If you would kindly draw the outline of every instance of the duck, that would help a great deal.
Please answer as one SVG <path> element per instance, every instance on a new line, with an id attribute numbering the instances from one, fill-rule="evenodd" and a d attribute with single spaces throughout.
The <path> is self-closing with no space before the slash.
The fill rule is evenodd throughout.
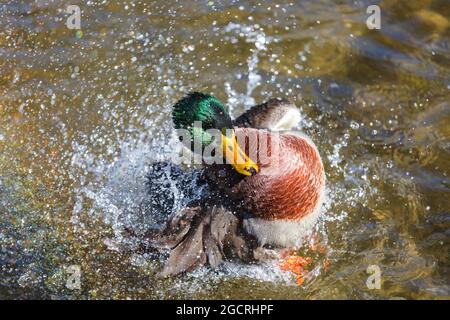
<path id="1" fill-rule="evenodd" d="M 160 274 L 163 277 L 173 276 L 206 265 L 217 269 L 223 261 L 238 259 L 243 262 L 253 263 L 273 257 L 273 250 L 295 247 L 315 224 L 320 215 L 325 192 L 325 173 L 323 163 L 317 147 L 304 133 L 293 130 L 301 120 L 300 110 L 287 99 L 273 98 L 264 103 L 252 107 L 235 119 L 231 118 L 224 104 L 212 95 L 193 91 L 176 102 L 172 109 L 172 118 L 175 130 L 187 132 L 189 139 L 179 136 L 180 142 L 194 153 L 203 155 L 213 146 L 215 159 L 224 160 L 204 164 L 196 175 L 196 182 L 193 187 L 205 190 L 200 197 L 186 204 L 181 210 L 171 213 L 163 229 L 147 231 L 143 238 L 150 247 L 168 250 L 169 254 Z M 181 176 L 179 166 L 166 162 L 165 167 Z M 149 185 L 155 185 L 155 178 L 149 175 Z M 196 142 L 200 144 L 200 149 L 194 146 Z M 162 171 L 152 170 L 153 174 Z"/>

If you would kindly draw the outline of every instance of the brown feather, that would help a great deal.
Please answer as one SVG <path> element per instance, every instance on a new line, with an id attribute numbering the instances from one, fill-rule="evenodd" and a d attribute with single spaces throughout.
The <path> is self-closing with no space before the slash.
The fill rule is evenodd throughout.
<path id="1" fill-rule="evenodd" d="M 242 207 L 256 216 L 268 220 L 282 219 L 289 220 L 296 220 L 313 212 L 318 203 L 325 184 L 325 179 L 323 165 L 318 151 L 308 139 L 292 134 L 282 134 L 249 128 L 236 128 L 236 136 L 241 147 L 245 145 L 245 151 L 260 166 L 260 172 L 253 176 L 243 176 L 238 174 L 228 165 L 218 165 L 207 167 L 205 174 L 208 179 L 238 206 Z M 267 151 L 262 147 L 265 143 L 270 146 Z"/>
<path id="2" fill-rule="evenodd" d="M 168 259 L 165 264 L 159 276 L 166 277 L 176 275 L 193 269 L 207 263 L 213 268 L 217 268 L 223 260 L 238 257 L 242 260 L 249 261 L 253 259 L 252 251 L 254 243 L 250 238 L 244 240 L 244 234 L 239 220 L 233 213 L 222 206 L 210 205 L 212 206 L 204 206 L 200 211 L 198 206 L 190 210 L 183 210 L 172 218 L 168 223 L 160 238 L 165 239 L 165 235 L 175 233 L 178 241 L 171 251 Z M 178 234 L 178 229 L 172 228 L 172 225 L 177 225 L 180 219 L 188 221 L 188 225 Z M 175 237 L 169 237 L 170 243 L 173 246 Z M 190 216 L 194 213 L 193 220 L 186 219 L 186 215 Z M 158 242 L 154 241 L 150 244 L 154 245 Z"/>

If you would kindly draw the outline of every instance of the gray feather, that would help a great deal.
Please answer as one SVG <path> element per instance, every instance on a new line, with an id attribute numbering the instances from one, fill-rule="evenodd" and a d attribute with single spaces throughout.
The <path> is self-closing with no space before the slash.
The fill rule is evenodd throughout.
<path id="1" fill-rule="evenodd" d="M 293 103 L 288 100 L 284 99 L 271 99 L 266 102 L 262 104 L 258 105 L 252 107 L 236 119 L 234 121 L 234 125 L 238 127 L 246 127 L 260 129 L 264 129 L 275 130 L 281 120 L 291 111 L 298 113 L 298 110 Z M 291 129 L 290 127 L 285 129 Z"/>

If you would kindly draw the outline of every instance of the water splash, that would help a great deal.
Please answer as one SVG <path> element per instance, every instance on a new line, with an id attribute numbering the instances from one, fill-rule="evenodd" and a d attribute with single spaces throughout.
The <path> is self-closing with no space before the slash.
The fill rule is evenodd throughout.
<path id="1" fill-rule="evenodd" d="M 248 72 L 248 79 L 245 93 L 239 93 L 231 87 L 230 82 L 225 82 L 225 87 L 228 97 L 227 106 L 228 104 L 230 114 L 233 115 L 234 108 L 240 104 L 241 104 L 248 108 L 256 104 L 255 100 L 252 96 L 254 90 L 260 85 L 261 77 L 258 72 L 257 66 L 259 61 L 259 56 L 261 52 L 267 50 L 267 46 L 274 38 L 267 36 L 259 25 L 245 25 L 233 23 L 229 23 L 223 30 L 227 33 L 232 33 L 236 34 L 240 37 L 245 37 L 246 43 L 253 43 L 255 47 L 251 50 L 251 54 L 247 60 Z M 238 80 L 243 77 L 242 73 L 237 75 Z"/>

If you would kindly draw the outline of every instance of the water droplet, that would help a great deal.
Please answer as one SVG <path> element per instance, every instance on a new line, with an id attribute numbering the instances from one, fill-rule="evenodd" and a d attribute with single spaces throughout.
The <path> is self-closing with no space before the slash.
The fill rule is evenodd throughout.
<path id="1" fill-rule="evenodd" d="M 359 128 L 359 124 L 357 122 L 353 121 L 351 121 L 350 125 L 351 129 L 356 130 L 360 129 Z"/>

